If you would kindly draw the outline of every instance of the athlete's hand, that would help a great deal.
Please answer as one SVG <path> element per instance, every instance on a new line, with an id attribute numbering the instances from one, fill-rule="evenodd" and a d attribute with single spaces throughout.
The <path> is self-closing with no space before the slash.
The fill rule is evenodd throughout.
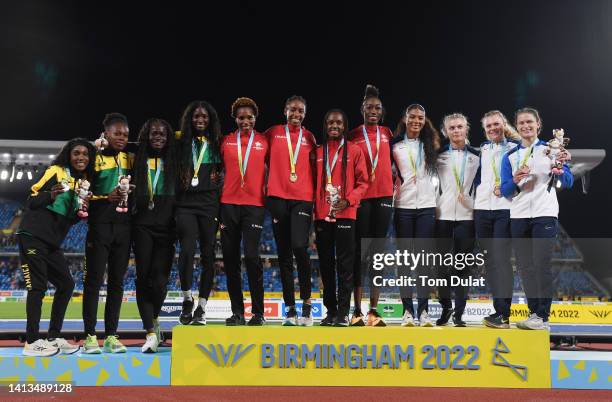
<path id="1" fill-rule="evenodd" d="M 519 169 L 514 173 L 513 178 L 514 183 L 518 185 L 521 181 L 529 175 L 529 168 L 524 168 L 526 167 Z"/>
<path id="2" fill-rule="evenodd" d="M 64 187 L 61 183 L 59 183 L 52 186 L 51 191 L 51 199 L 54 200 L 55 200 L 58 195 L 63 193 L 65 192 Z"/>
<path id="3" fill-rule="evenodd" d="M 123 196 L 121 191 L 117 188 L 115 188 L 112 192 L 107 195 L 107 198 L 109 202 L 114 203 L 118 203 L 122 200 Z"/>
<path id="4" fill-rule="evenodd" d="M 339 212 L 345 209 L 349 206 L 349 204 L 348 200 L 344 199 L 339 199 L 332 205 L 332 209 L 337 212 Z"/>

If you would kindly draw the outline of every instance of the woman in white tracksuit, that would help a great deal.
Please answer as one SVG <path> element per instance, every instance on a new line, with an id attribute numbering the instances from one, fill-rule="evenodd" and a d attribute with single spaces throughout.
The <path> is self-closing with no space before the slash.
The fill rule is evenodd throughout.
<path id="1" fill-rule="evenodd" d="M 467 134 L 469 130 L 469 125 L 466 117 L 458 112 L 444 117 L 443 124 L 443 133 L 449 139 L 449 143 L 441 148 L 437 161 L 437 166 L 440 184 L 436 213 L 436 224 L 437 252 L 443 254 L 451 252 L 456 255 L 462 253 L 472 253 L 474 248 L 474 223 L 473 219 L 474 187 L 474 181 L 479 165 L 479 152 L 467 144 Z M 455 307 L 453 308 L 450 296 L 451 290 L 451 276 L 466 278 L 469 270 L 467 266 L 461 267 L 455 263 L 455 266 L 439 266 L 438 271 L 438 277 L 447 281 L 446 286 L 438 286 L 440 303 L 442 307 L 441 317 L 436 321 L 436 325 L 447 325 L 452 315 L 454 325 L 461 328 L 466 325 L 462 318 L 466 303 L 468 286 L 453 286 L 455 297 Z"/>
<path id="2" fill-rule="evenodd" d="M 522 140 L 521 144 L 505 155 L 502 162 L 501 191 L 505 197 L 512 199 L 510 210 L 511 231 L 518 269 L 521 275 L 522 283 L 527 297 L 530 316 L 525 320 L 517 323 L 517 327 L 523 329 L 549 329 L 548 322 L 552 300 L 551 256 L 558 228 L 558 212 L 559 208 L 556 193 L 556 189 L 569 188 L 573 185 L 573 176 L 565 161 L 569 159 L 569 154 L 565 151 L 560 158 L 564 166 L 553 175 L 553 162 L 546 154 L 548 147 L 545 141 L 539 140 L 538 136 L 542 127 L 542 122 L 537 110 L 529 108 L 518 109 L 515 115 L 515 123 Z"/>
<path id="3" fill-rule="evenodd" d="M 494 313 L 484 318 L 483 322 L 487 327 L 508 329 L 509 322 L 513 285 L 513 274 L 511 262 L 510 208 L 511 200 L 503 197 L 500 190 L 501 182 L 501 164 L 504 154 L 511 150 L 519 144 L 520 137 L 514 128 L 500 111 L 494 110 L 486 113 L 481 120 L 487 140 L 480 145 L 480 168 L 477 180 L 474 210 L 475 231 L 480 251 L 484 254 L 487 274 L 487 281 L 493 297 Z"/>

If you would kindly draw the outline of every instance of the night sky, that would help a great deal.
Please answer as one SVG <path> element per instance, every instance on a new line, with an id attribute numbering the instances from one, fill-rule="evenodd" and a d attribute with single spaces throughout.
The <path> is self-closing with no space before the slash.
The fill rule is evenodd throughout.
<path id="1" fill-rule="evenodd" d="M 387 113 L 385 124 L 394 128 L 402 108 L 415 101 L 423 104 L 436 126 L 446 112 L 465 112 L 473 126 L 469 137 L 476 146 L 485 137 L 478 122 L 484 112 L 498 108 L 511 118 L 518 107 L 531 106 L 540 110 L 545 124 L 541 139 L 550 139 L 553 128 L 564 128 L 573 148 L 612 148 L 612 136 L 607 123 L 612 107 L 612 1 L 519 1 L 335 2 L 331 5 L 306 6 L 307 2 L 228 1 L 175 2 L 162 8 L 145 1 L 141 4 L 100 2 L 93 8 L 80 3 L 26 2 L 3 7 L 0 18 L 0 109 L 0 138 L 47 139 L 62 140 L 77 136 L 97 138 L 105 112 L 118 111 L 129 116 L 132 140 L 147 117 L 163 117 L 176 127 L 181 110 L 193 99 L 207 99 L 218 109 L 225 132 L 234 128 L 228 109 L 237 96 L 250 96 L 260 105 L 259 131 L 283 120 L 284 99 L 296 93 L 308 99 L 307 127 L 319 135 L 324 112 L 333 106 L 347 110 L 352 127 L 360 123 L 359 109 L 365 83 L 378 85 Z M 560 221 L 572 236 L 612 237 L 609 187 L 610 157 L 593 172 L 590 194 L 582 195 L 580 185 L 559 195 L 561 207 Z"/>

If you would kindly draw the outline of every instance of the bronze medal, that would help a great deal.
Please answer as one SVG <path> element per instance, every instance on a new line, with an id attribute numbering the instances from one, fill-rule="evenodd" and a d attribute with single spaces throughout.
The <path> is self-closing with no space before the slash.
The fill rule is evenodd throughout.
<path id="1" fill-rule="evenodd" d="M 498 184 L 496 187 L 495 185 L 493 192 L 495 196 L 500 197 L 501 197 L 501 194 L 500 187 Z"/>
<path id="2" fill-rule="evenodd" d="M 298 178 L 297 174 L 295 173 L 291 173 L 289 177 L 289 180 L 294 183 L 297 182 Z"/>

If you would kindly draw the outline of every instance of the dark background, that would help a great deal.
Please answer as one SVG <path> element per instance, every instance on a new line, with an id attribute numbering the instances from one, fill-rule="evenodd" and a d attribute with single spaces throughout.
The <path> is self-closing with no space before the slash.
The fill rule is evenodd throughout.
<path id="1" fill-rule="evenodd" d="M 322 116 L 331 106 L 346 109 L 353 127 L 360 123 L 359 109 L 365 83 L 378 85 L 387 113 L 385 124 L 394 127 L 403 108 L 414 101 L 425 104 L 429 117 L 438 125 L 443 115 L 457 110 L 466 114 L 472 123 L 471 141 L 478 145 L 484 136 L 478 120 L 486 110 L 500 109 L 511 118 L 518 107 L 533 106 L 541 111 L 544 123 L 543 139 L 549 139 L 553 128 L 563 127 L 572 141 L 569 148 L 610 149 L 612 141 L 609 126 L 612 98 L 612 1 L 454 1 L 400 2 L 396 1 L 305 3 L 259 1 L 176 2 L 172 5 L 157 6 L 150 2 L 96 3 L 23 2 L 3 7 L 0 19 L 0 137 L 7 139 L 68 139 L 77 135 L 95 139 L 101 131 L 101 122 L 106 112 L 119 111 L 129 116 L 132 140 L 147 117 L 163 117 L 176 127 L 181 110 L 193 99 L 208 99 L 219 112 L 225 132 L 235 127 L 229 115 L 230 104 L 237 96 L 252 96 L 260 106 L 259 130 L 282 121 L 284 100 L 292 94 L 301 94 L 309 101 L 305 126 L 320 134 Z M 571 235 L 587 237 L 612 236 L 609 187 L 610 158 L 593 171 L 590 194 L 582 195 L 579 182 L 573 190 L 560 193 L 561 222 Z"/>

